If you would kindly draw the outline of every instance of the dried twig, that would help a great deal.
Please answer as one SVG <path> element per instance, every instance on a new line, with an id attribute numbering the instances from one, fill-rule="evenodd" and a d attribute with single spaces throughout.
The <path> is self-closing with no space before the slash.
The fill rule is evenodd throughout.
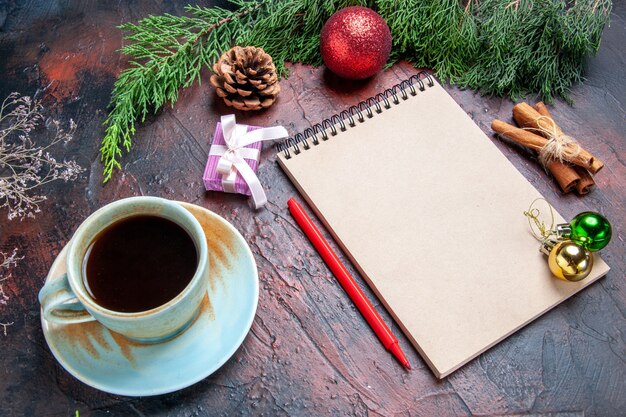
<path id="1" fill-rule="evenodd" d="M 70 119 L 69 129 L 65 131 L 57 120 L 52 120 L 46 123 L 54 132 L 54 137 L 48 144 L 41 146 L 35 144 L 29 135 L 44 119 L 42 113 L 43 108 L 39 102 L 27 96 L 21 96 L 17 93 L 11 93 L 2 103 L 0 107 L 0 208 L 8 208 L 8 219 L 32 217 L 40 211 L 39 204 L 47 198 L 43 195 L 34 193 L 34 190 L 52 181 L 59 180 L 67 181 L 76 179 L 83 170 L 75 161 L 58 161 L 50 154 L 49 149 L 55 145 L 68 142 L 72 139 L 77 125 Z"/>
<path id="2" fill-rule="evenodd" d="M 19 260 L 23 259 L 23 257 L 17 257 L 17 248 L 15 248 L 11 254 L 0 252 L 0 260 L 1 258 L 0 267 L 0 305 L 6 305 L 9 298 L 4 291 L 2 283 L 13 276 L 9 273 L 5 272 L 10 268 L 15 266 Z M 2 331 L 5 336 L 7 335 L 7 327 L 13 324 L 13 322 L 7 323 L 0 322 L 0 326 L 2 327 Z"/>

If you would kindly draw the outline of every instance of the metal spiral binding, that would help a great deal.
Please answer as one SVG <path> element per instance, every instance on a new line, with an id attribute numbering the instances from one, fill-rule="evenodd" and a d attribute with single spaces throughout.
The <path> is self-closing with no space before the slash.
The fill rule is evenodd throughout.
<path id="1" fill-rule="evenodd" d="M 389 109 L 393 105 L 400 104 L 400 99 L 405 100 L 417 94 L 417 90 L 424 91 L 427 86 L 431 88 L 434 84 L 433 79 L 427 71 L 422 71 L 388 89 L 353 106 L 318 123 L 277 145 L 278 152 L 283 152 L 284 157 L 289 160 L 292 156 L 292 152 L 296 155 L 305 150 L 320 144 L 320 136 L 322 141 L 329 140 L 329 136 L 335 136 L 341 131 L 345 131 L 350 127 L 354 127 L 357 123 L 363 123 L 366 119 L 373 118 L 376 113 L 382 113 L 384 109 Z"/>

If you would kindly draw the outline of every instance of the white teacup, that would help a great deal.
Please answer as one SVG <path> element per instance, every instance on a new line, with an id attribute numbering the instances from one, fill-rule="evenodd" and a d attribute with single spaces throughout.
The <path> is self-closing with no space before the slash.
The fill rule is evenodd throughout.
<path id="1" fill-rule="evenodd" d="M 186 328 L 193 320 L 198 312 L 208 286 L 209 262 L 208 247 L 203 229 L 198 221 L 191 213 L 175 202 L 157 197 L 132 197 L 113 202 L 101 208 L 88 217 L 79 227 L 68 244 L 66 263 L 67 273 L 60 277 L 48 280 L 39 293 L 39 298 L 45 319 L 52 322 L 70 324 L 96 320 L 109 329 L 137 341 L 149 343 L 163 341 L 175 336 Z M 191 280 L 182 292 L 166 303 L 150 310 L 129 313 L 110 310 L 98 304 L 90 295 L 85 287 L 83 273 L 83 262 L 89 247 L 99 233 L 114 223 L 138 215 L 148 215 L 161 217 L 174 222 L 185 230 L 194 243 L 197 252 L 198 266 Z"/>

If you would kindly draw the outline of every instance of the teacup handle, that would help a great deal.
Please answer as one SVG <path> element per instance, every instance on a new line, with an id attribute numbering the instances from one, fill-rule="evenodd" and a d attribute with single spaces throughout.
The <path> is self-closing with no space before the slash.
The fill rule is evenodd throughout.
<path id="1" fill-rule="evenodd" d="M 64 324 L 81 323 L 96 320 L 84 308 L 82 304 L 78 301 L 69 284 L 67 273 L 57 278 L 48 280 L 40 291 L 38 296 L 43 312 L 44 318 L 48 321 Z"/>

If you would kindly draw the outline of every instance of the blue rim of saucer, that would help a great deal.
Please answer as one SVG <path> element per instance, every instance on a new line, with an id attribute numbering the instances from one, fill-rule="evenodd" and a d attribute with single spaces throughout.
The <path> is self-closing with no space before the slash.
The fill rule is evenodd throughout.
<path id="1" fill-rule="evenodd" d="M 87 385 L 108 393 L 129 396 L 145 396 L 165 394 L 185 388 L 202 380 L 211 375 L 233 356 L 247 335 L 253 322 L 258 304 L 259 286 L 256 264 L 252 252 L 242 235 L 227 221 L 220 216 L 202 207 L 187 203 L 179 203 L 198 218 L 209 238 L 211 226 L 227 231 L 229 242 L 213 241 L 213 249 L 220 256 L 212 255 L 209 289 L 197 318 L 186 331 L 168 341 L 156 344 L 140 344 L 113 333 L 96 322 L 66 325 L 48 322 L 41 318 L 44 337 L 57 361 L 72 375 Z M 58 278 L 65 270 L 64 260 L 67 248 L 63 248 L 52 266 L 46 280 Z"/>

